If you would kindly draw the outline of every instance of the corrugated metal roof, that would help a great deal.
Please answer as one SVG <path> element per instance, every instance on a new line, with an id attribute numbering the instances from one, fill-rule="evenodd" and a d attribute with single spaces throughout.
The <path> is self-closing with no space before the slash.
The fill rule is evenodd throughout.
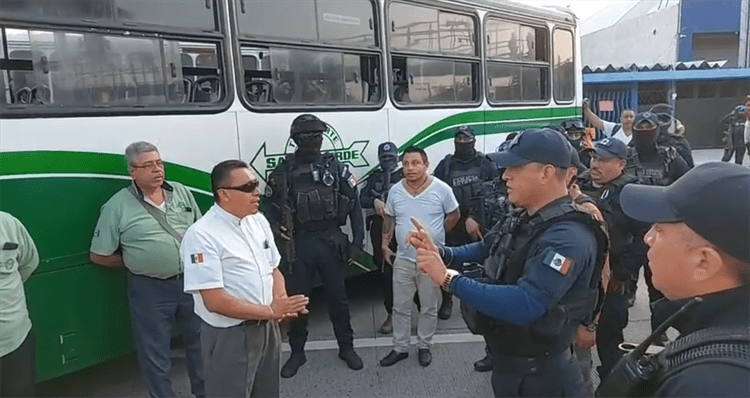
<path id="1" fill-rule="evenodd" d="M 720 61 L 698 61 L 682 62 L 675 64 L 665 64 L 657 63 L 652 65 L 636 64 L 617 66 L 611 64 L 604 66 L 592 66 L 586 65 L 583 69 L 583 74 L 602 73 L 630 72 L 639 71 L 637 72 L 659 71 L 676 70 L 698 70 L 721 69 L 727 63 L 727 59 Z"/>

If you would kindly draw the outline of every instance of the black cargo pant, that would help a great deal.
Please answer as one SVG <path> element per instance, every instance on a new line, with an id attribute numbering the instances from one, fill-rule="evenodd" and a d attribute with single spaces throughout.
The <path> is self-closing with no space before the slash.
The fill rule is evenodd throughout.
<path id="1" fill-rule="evenodd" d="M 345 287 L 344 259 L 341 258 L 338 251 L 330 240 L 331 232 L 318 233 L 300 232 L 295 235 L 295 246 L 297 260 L 285 276 L 289 295 L 301 294 L 309 296 L 313 285 L 316 270 L 320 276 L 325 290 L 330 319 L 333 325 L 333 329 L 340 349 L 348 349 L 353 348 L 353 331 L 351 327 L 347 295 Z M 292 352 L 304 352 L 304 348 L 308 334 L 308 316 L 302 315 L 291 323 L 288 335 Z"/>

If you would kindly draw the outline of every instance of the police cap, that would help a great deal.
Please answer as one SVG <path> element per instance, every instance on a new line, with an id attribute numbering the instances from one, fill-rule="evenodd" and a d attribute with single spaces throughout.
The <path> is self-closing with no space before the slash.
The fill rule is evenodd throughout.
<path id="1" fill-rule="evenodd" d="M 292 123 L 290 129 L 290 137 L 300 133 L 317 132 L 325 132 L 327 129 L 327 125 L 317 117 L 311 114 L 303 114 L 296 117 Z"/>
<path id="2" fill-rule="evenodd" d="M 627 154 L 628 150 L 627 145 L 622 141 L 618 139 L 614 138 L 605 138 L 595 142 L 593 148 L 594 152 L 601 158 L 619 158 L 623 159 L 627 158 Z"/>
<path id="3" fill-rule="evenodd" d="M 651 131 L 657 129 L 660 125 L 658 116 L 651 112 L 642 112 L 637 114 L 634 120 L 633 129 L 635 131 Z"/>
<path id="4" fill-rule="evenodd" d="M 397 156 L 397 149 L 396 145 L 392 142 L 383 142 L 385 143 L 381 143 L 378 147 L 378 157 L 381 158 L 386 155 L 390 155 Z"/>
<path id="5" fill-rule="evenodd" d="M 460 134 L 466 135 L 467 137 L 471 139 L 475 139 L 475 133 L 472 127 L 465 125 L 461 126 L 456 129 L 455 136 L 457 136 Z"/>
<path id="6" fill-rule="evenodd" d="M 571 161 L 571 154 L 572 148 L 566 138 L 560 133 L 551 129 L 544 128 L 523 131 L 514 138 L 509 145 L 507 150 L 488 155 L 499 167 L 510 167 L 519 166 L 533 162 L 544 164 L 550 164 L 562 168 L 569 168 Z"/>
<path id="7" fill-rule="evenodd" d="M 623 210 L 631 218 L 649 223 L 662 222 L 683 222 L 696 233 L 729 255 L 746 263 L 750 263 L 750 207 L 747 202 L 750 197 L 750 169 L 734 164 L 719 162 L 711 162 L 697 166 L 667 187 L 629 184 L 624 187 L 620 197 Z"/>

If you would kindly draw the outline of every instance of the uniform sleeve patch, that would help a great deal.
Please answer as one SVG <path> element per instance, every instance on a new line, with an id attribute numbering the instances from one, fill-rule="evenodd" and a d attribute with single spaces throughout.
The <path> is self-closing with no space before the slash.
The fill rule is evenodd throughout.
<path id="1" fill-rule="evenodd" d="M 558 272 L 563 275 L 567 275 L 571 268 L 573 264 L 573 260 L 553 251 L 550 251 L 545 257 L 543 261 L 545 265 L 550 267 Z"/>
<path id="2" fill-rule="evenodd" d="M 203 253 L 194 253 L 196 254 L 191 254 L 190 259 L 191 257 L 191 263 L 195 264 L 199 264 L 203 263 L 204 259 Z"/>
<path id="3" fill-rule="evenodd" d="M 348 179 L 347 178 L 348 185 L 349 183 L 350 188 L 354 188 L 357 184 L 357 182 L 356 177 L 352 174 L 351 173 Z"/>

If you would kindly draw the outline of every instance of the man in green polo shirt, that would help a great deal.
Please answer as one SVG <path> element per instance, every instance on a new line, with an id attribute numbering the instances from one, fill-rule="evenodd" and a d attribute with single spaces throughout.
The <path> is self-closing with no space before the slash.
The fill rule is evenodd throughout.
<path id="1" fill-rule="evenodd" d="M 10 214 L 0 211 L 0 397 L 33 396 L 35 377 L 35 342 L 27 307 L 23 284 L 39 265 L 39 256 L 33 240 L 21 222 Z"/>
<path id="2" fill-rule="evenodd" d="M 192 296 L 184 293 L 183 266 L 179 252 L 180 242 L 184 233 L 201 215 L 193 196 L 182 184 L 165 181 L 164 166 L 156 146 L 146 142 L 135 142 L 126 148 L 125 154 L 133 184 L 119 191 L 102 206 L 90 250 L 91 261 L 102 266 L 127 268 L 130 313 L 141 372 L 151 397 L 174 397 L 169 376 L 171 367 L 170 342 L 175 322 L 181 325 L 192 392 L 197 397 L 205 396 L 200 347 L 200 318 L 194 313 Z"/>

